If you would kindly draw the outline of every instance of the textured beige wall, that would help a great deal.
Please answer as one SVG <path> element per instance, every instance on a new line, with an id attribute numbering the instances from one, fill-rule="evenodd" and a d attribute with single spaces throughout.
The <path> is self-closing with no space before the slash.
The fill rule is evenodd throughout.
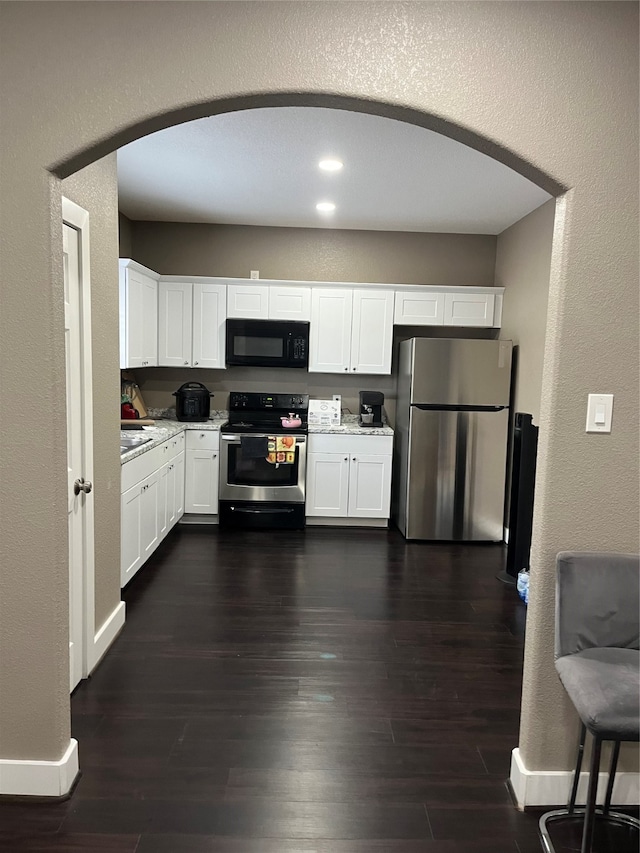
<path id="1" fill-rule="evenodd" d="M 130 219 L 120 212 L 118 218 L 119 255 L 122 258 L 129 258 L 133 257 L 132 240 L 132 223 Z"/>
<path id="2" fill-rule="evenodd" d="M 3 310 L 0 316 L 0 366 L 5 407 L 1 425 L 5 448 L 0 473 L 4 491 L 13 497 L 0 518 L 2 549 L 0 755 L 57 759 L 68 743 L 66 546 L 63 389 L 64 366 L 58 185 L 46 171 L 67 175 L 140 135 L 181 120 L 252 105 L 307 104 L 369 110 L 439 130 L 495 156 L 555 193 L 568 188 L 555 223 L 540 419 L 541 433 L 523 697 L 521 751 L 528 769 L 570 767 L 573 720 L 552 664 L 554 555 L 562 548 L 638 550 L 638 238 L 638 12 L 636 3 L 462 2 L 458 3 L 274 2 L 54 3 L 4 3 L 0 28 L 0 105 L 7 132 L 0 137 L 0 170 Z M 590 390 L 616 394 L 613 434 L 584 434 L 586 395 Z M 38 424 L 15 421 L 14 409 L 30 410 L 34 397 L 49 414 L 45 442 Z M 42 483 L 36 494 L 21 489 L 25 480 Z"/>
<path id="3" fill-rule="evenodd" d="M 163 274 L 208 275 L 249 278 L 250 270 L 259 270 L 260 278 L 423 284 L 492 286 L 494 277 L 496 236 L 482 235 L 427 234 L 395 232 L 350 231 L 331 229 L 286 228 L 152 222 L 134 221 L 133 225 L 132 248 L 135 260 Z"/>
<path id="4" fill-rule="evenodd" d="M 555 208 L 555 200 L 551 200 L 499 235 L 497 245 L 495 275 L 495 284 L 506 288 L 500 337 L 513 340 L 517 348 L 513 410 L 531 413 L 535 424 L 539 424 L 542 372 L 546 331 L 550 267 Z"/>
<path id="5" fill-rule="evenodd" d="M 96 522 L 95 527 L 95 627 L 97 632 L 120 601 L 120 477 L 114 475 L 119 465 L 118 439 L 119 433 L 119 409 L 114 401 L 119 401 L 120 377 L 118 366 L 119 353 L 118 286 L 118 206 L 116 157 L 114 153 L 64 180 L 61 185 L 63 194 L 89 212 L 91 277 L 93 400 L 93 443 L 94 467 L 92 492 Z"/>

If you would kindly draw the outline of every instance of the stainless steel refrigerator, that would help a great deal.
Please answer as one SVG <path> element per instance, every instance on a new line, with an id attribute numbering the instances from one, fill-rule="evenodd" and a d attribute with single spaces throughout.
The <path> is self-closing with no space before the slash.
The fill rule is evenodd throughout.
<path id="1" fill-rule="evenodd" d="M 512 341 L 413 338 L 400 343 L 399 352 L 393 499 L 392 514 L 399 528 L 407 539 L 432 540 L 501 541 L 503 530 L 512 345 Z"/>

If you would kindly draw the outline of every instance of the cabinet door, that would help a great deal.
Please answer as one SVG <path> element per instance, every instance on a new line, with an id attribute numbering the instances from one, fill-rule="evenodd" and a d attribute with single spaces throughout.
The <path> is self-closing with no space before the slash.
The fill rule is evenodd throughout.
<path id="1" fill-rule="evenodd" d="M 202 449 L 204 450 L 186 450 L 185 492 L 185 512 L 189 513 L 212 514 L 218 514 L 219 455 L 217 451 Z"/>
<path id="2" fill-rule="evenodd" d="M 302 286 L 298 287 L 291 286 L 269 285 L 269 318 L 299 321 L 309 321 L 311 317 L 311 288 Z"/>
<path id="3" fill-rule="evenodd" d="M 140 331 L 143 346 L 142 361 L 141 366 L 154 366 L 158 364 L 158 344 L 157 340 L 158 330 L 158 296 L 157 281 L 141 274 L 131 271 L 130 275 L 137 275 L 141 280 L 141 301 L 142 315 L 139 319 L 137 325 Z"/>
<path id="4" fill-rule="evenodd" d="M 350 289 L 312 288 L 309 372 L 343 373 L 350 371 L 350 357 L 353 291 Z"/>
<path id="5" fill-rule="evenodd" d="M 166 531 L 165 536 L 169 532 L 176 522 L 176 472 L 175 459 L 167 464 L 166 487 Z"/>
<path id="6" fill-rule="evenodd" d="M 231 318 L 269 319 L 269 288 L 266 284 L 259 285 L 247 283 L 248 284 L 230 284 L 227 289 L 227 316 Z"/>
<path id="7" fill-rule="evenodd" d="M 225 369 L 225 329 L 227 294 L 225 286 L 217 284 L 203 284 L 195 283 L 193 287 L 193 340 L 192 363 L 194 367 Z"/>
<path id="8" fill-rule="evenodd" d="M 185 452 L 183 451 L 173 459 L 175 479 L 175 493 L 174 497 L 175 501 L 174 524 L 183 516 L 185 504 Z"/>
<path id="9" fill-rule="evenodd" d="M 351 351 L 351 372 L 371 374 L 390 374 L 392 354 L 394 291 L 354 289 L 353 294 L 353 309 Z"/>
<path id="10" fill-rule="evenodd" d="M 153 552 L 159 543 L 158 516 L 159 484 L 159 471 L 156 472 L 144 480 L 141 485 L 140 506 L 140 523 L 141 545 L 142 562 L 146 561 Z"/>
<path id="11" fill-rule="evenodd" d="M 444 325 L 444 311 L 445 297 L 444 293 L 432 292 L 399 291 L 395 293 L 394 324 L 399 325 Z"/>
<path id="12" fill-rule="evenodd" d="M 448 292 L 445 296 L 444 325 L 459 326 L 490 327 L 494 326 L 495 295 L 490 293 L 471 293 L 459 292 L 452 294 Z"/>
<path id="13" fill-rule="evenodd" d="M 349 517 L 390 518 L 391 456 L 386 456 L 355 454 L 350 458 L 349 481 L 349 500 L 348 513 Z"/>
<path id="14" fill-rule="evenodd" d="M 312 452 L 307 455 L 306 494 L 306 501 L 305 512 L 307 516 L 336 517 L 346 517 L 348 508 L 349 456 L 345 453 L 316 453 Z"/>
<path id="15" fill-rule="evenodd" d="M 174 497 L 169 495 L 170 463 L 168 462 L 162 466 L 158 472 L 157 519 L 158 543 L 164 539 L 168 532 L 169 528 L 169 515 L 172 510 L 171 504 Z"/>
<path id="16" fill-rule="evenodd" d="M 191 365 L 192 347 L 193 285 L 189 283 L 162 281 L 158 287 L 158 366 L 173 366 L 182 367 Z"/>
<path id="17" fill-rule="evenodd" d="M 142 564 L 141 541 L 141 517 L 140 513 L 141 507 L 141 484 L 139 483 L 121 494 L 121 583 L 122 587 L 130 580 Z"/>

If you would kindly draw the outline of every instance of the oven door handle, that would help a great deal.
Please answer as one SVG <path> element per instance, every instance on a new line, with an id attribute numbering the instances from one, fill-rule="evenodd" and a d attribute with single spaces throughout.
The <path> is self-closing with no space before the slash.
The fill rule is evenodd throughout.
<path id="1" fill-rule="evenodd" d="M 230 442 L 241 443 L 241 435 L 221 434 L 221 440 Z M 299 436 L 294 436 L 296 440 L 296 444 L 302 444 L 306 443 L 306 436 Z M 270 437 L 266 434 L 246 434 L 255 437 Z M 282 437 L 284 433 L 280 432 L 270 434 L 278 437 Z"/>

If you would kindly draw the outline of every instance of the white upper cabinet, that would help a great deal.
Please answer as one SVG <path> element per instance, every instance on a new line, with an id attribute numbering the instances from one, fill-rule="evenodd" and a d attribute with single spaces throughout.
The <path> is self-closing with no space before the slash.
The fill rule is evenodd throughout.
<path id="1" fill-rule="evenodd" d="M 269 287 L 269 319 L 291 320 L 298 321 L 309 321 L 311 317 L 311 288 L 307 286 L 286 286 L 272 283 Z"/>
<path id="2" fill-rule="evenodd" d="M 192 325 L 193 303 L 193 284 L 170 281 L 160 281 L 158 291 L 158 365 L 163 366 L 190 366 L 192 358 Z"/>
<path id="3" fill-rule="evenodd" d="M 372 289 L 354 289 L 353 294 L 353 307 L 351 353 L 351 372 L 370 374 L 391 374 L 391 368 L 393 331 L 394 291 Z"/>
<path id="4" fill-rule="evenodd" d="M 457 326 L 494 327 L 495 296 L 493 293 L 483 293 L 459 291 L 445 294 L 444 325 Z"/>
<path id="5" fill-rule="evenodd" d="M 221 284 L 193 283 L 178 281 L 162 280 L 159 285 L 158 300 L 159 366 L 188 366 L 204 368 L 224 368 L 225 325 L 226 313 L 226 287 Z"/>
<path id="6" fill-rule="evenodd" d="M 283 282 L 263 282 L 259 284 L 250 281 L 246 283 L 229 283 L 227 287 L 228 302 L 227 307 L 227 314 L 229 318 L 309 321 L 311 314 L 311 288 L 307 286 L 297 286 Z"/>
<path id="7" fill-rule="evenodd" d="M 232 318 L 259 319 L 269 319 L 269 288 L 263 284 L 257 285 L 249 282 L 240 284 L 229 284 L 227 288 L 227 317 Z"/>
<path id="8" fill-rule="evenodd" d="M 312 288 L 309 372 L 344 373 L 391 374 L 394 292 L 375 288 L 368 289 L 334 288 Z"/>
<path id="9" fill-rule="evenodd" d="M 395 295 L 395 303 L 394 324 L 399 325 L 444 325 L 444 314 L 445 294 L 441 292 L 421 292 L 417 291 L 398 291 Z"/>
<path id="10" fill-rule="evenodd" d="M 158 364 L 158 346 L 157 342 L 158 324 L 158 275 L 130 260 L 121 260 L 119 272 L 120 324 L 120 365 L 122 369 L 138 367 L 154 366 Z"/>
<path id="11" fill-rule="evenodd" d="M 227 289 L 223 284 L 195 283 L 193 287 L 193 367 L 225 369 L 225 328 Z"/>
<path id="12" fill-rule="evenodd" d="M 312 288 L 309 372 L 342 373 L 350 371 L 351 361 L 351 332 L 353 305 L 353 291 L 349 288 Z"/>

